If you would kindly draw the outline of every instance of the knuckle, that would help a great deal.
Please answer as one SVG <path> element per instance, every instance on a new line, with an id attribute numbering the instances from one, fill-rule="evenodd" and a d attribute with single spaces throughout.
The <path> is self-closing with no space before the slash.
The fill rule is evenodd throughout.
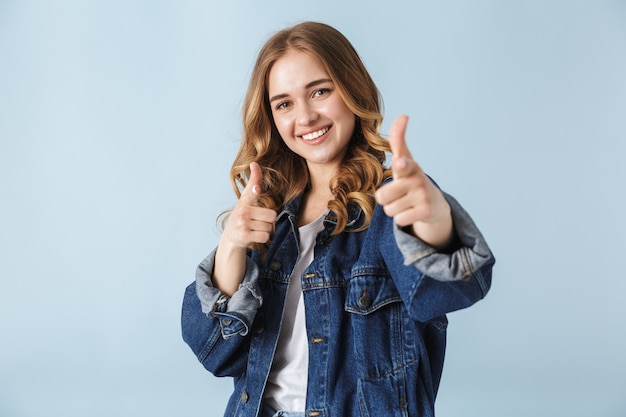
<path id="1" fill-rule="evenodd" d="M 238 217 L 235 224 L 238 230 L 242 230 L 247 224 L 247 221 L 242 217 Z"/>
<path id="2" fill-rule="evenodd" d="M 412 223 L 410 222 L 408 222 L 405 216 L 403 216 L 399 215 L 394 217 L 394 220 L 398 226 L 403 227 L 407 226 Z"/>

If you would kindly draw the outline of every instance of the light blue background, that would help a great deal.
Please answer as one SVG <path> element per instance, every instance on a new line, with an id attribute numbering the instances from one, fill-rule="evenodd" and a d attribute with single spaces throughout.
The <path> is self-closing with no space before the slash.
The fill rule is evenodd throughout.
<path id="1" fill-rule="evenodd" d="M 180 338 L 179 311 L 184 287 L 193 280 L 196 265 L 219 240 L 214 218 L 235 202 L 227 174 L 240 138 L 240 107 L 256 52 L 272 32 L 303 20 L 322 20 L 339 28 L 357 47 L 386 101 L 384 132 L 397 114 L 410 114 L 409 140 L 413 154 L 429 174 L 466 206 L 483 230 L 498 259 L 492 293 L 474 308 L 450 315 L 448 356 L 438 402 L 439 416 L 524 417 L 626 416 L 626 230 L 623 214 L 626 201 L 626 1 L 315 1 L 22 1 L 0 0 L 0 417 L 105 416 L 220 416 L 232 384 L 206 373 Z"/>

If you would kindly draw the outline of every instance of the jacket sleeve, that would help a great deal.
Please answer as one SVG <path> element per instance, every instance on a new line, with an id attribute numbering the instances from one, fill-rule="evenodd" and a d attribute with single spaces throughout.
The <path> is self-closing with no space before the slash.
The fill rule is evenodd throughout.
<path id="1" fill-rule="evenodd" d="M 426 321 L 444 314 L 470 306 L 485 296 L 491 287 L 492 270 L 495 259 L 481 233 L 469 215 L 452 196 L 443 193 L 450 206 L 457 242 L 452 251 L 448 253 L 438 251 L 412 235 L 405 232 L 390 219 L 393 224 L 393 234 L 398 251 L 386 256 L 386 262 L 400 293 L 404 298 L 410 313 L 416 320 Z"/>
<path id="2" fill-rule="evenodd" d="M 212 285 L 212 274 L 216 249 L 200 263 L 197 269 L 195 282 L 188 286 L 185 292 L 182 308 L 181 323 L 183 340 L 187 343 L 205 368 L 217 376 L 240 376 L 245 370 L 249 341 L 247 336 L 262 301 L 261 291 L 258 284 L 258 268 L 251 259 L 247 258 L 246 270 L 243 281 L 232 297 L 228 297 Z"/>

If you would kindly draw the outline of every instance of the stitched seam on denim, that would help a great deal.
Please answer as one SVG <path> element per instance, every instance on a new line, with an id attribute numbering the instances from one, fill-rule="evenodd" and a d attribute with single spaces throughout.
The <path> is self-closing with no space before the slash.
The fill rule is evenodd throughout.
<path id="1" fill-rule="evenodd" d="M 198 360 L 202 363 L 204 362 L 217 343 L 220 337 L 222 337 L 221 332 L 221 325 L 212 332 L 211 336 L 198 356 Z M 215 320 L 219 320 L 216 317 Z"/>
<path id="2" fill-rule="evenodd" d="M 351 277 L 356 277 L 365 275 L 369 275 L 385 277 L 391 277 L 387 269 L 378 267 L 360 267 L 356 269 L 353 269 Z"/>
<path id="3" fill-rule="evenodd" d="M 343 288 L 347 287 L 347 283 L 344 281 L 323 281 L 319 282 L 310 282 L 302 285 L 302 290 L 310 290 L 330 288 Z"/>
<path id="4" fill-rule="evenodd" d="M 362 417 L 370 417 L 368 410 L 367 404 L 365 402 L 365 394 L 363 393 L 363 389 L 362 384 L 358 384 L 357 389 L 358 406 Z"/>
<path id="5" fill-rule="evenodd" d="M 289 282 L 289 277 L 287 277 L 281 273 L 277 272 L 263 271 L 260 275 L 261 278 L 267 279 L 272 281 L 281 283 L 285 284 Z"/>
<path id="6" fill-rule="evenodd" d="M 220 326 L 223 339 L 228 339 L 234 336 L 239 335 L 244 336 L 249 333 L 249 327 L 243 319 L 238 316 L 231 313 L 226 312 L 224 313 L 217 313 L 216 315 L 220 321 Z M 231 319 L 231 324 L 225 325 L 223 322 L 224 319 Z M 229 328 L 234 329 L 229 331 Z"/>
<path id="7" fill-rule="evenodd" d="M 388 315 L 389 319 L 391 334 L 393 338 L 392 350 L 394 350 L 392 360 L 393 367 L 399 367 L 407 361 L 404 354 L 403 334 L 401 309 L 395 306 Z"/>
<path id="8" fill-rule="evenodd" d="M 484 279 L 482 274 L 477 272 L 475 277 L 481 290 L 482 295 L 483 297 L 486 295 L 487 291 L 487 287 Z"/>
<path id="9" fill-rule="evenodd" d="M 368 381 L 375 381 L 383 379 L 389 376 L 393 375 L 399 371 L 408 367 L 417 362 L 418 362 L 418 359 L 414 359 L 393 369 L 378 376 L 372 377 L 374 376 L 358 376 L 360 379 Z"/>
<path id="10" fill-rule="evenodd" d="M 395 297 L 389 298 L 380 302 L 365 310 L 361 309 L 357 309 L 350 306 L 346 306 L 345 309 L 346 311 L 362 315 L 367 315 L 389 304 L 402 301 L 402 298 L 399 296 Z"/>

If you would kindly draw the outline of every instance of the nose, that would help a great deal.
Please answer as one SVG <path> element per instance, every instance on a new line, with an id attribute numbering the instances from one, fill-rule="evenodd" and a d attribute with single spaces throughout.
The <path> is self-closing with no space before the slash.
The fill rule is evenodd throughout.
<path id="1" fill-rule="evenodd" d="M 305 102 L 299 105 L 297 116 L 297 120 L 298 124 L 304 126 L 308 126 L 312 124 L 317 120 L 319 116 L 315 108 L 310 102 Z"/>

